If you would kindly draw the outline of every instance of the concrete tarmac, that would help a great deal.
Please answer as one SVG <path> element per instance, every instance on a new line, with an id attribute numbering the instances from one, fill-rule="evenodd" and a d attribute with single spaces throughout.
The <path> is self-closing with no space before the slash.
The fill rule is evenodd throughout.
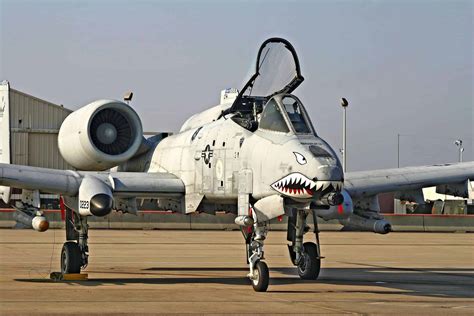
<path id="1" fill-rule="evenodd" d="M 321 232 L 323 262 L 320 278 L 315 281 L 301 281 L 288 257 L 285 232 L 270 232 L 265 247 L 266 260 L 270 268 L 271 282 L 267 293 L 255 293 L 246 277 L 245 247 L 239 231 L 188 231 L 90 230 L 90 262 L 86 270 L 90 280 L 77 282 L 56 282 L 49 280 L 49 272 L 59 271 L 59 257 L 65 233 L 59 229 L 42 233 L 26 230 L 2 229 L 0 233 L 0 315 L 40 313 L 46 314 L 169 313 L 194 314 L 366 314 L 474 314 L 474 235 L 458 233 L 393 233 L 386 235 L 355 232 Z M 308 239 L 314 239 L 313 234 L 307 234 Z"/>

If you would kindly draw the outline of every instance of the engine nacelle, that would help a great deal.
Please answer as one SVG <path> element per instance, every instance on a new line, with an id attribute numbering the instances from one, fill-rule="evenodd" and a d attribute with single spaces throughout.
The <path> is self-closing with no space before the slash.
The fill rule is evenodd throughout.
<path id="1" fill-rule="evenodd" d="M 141 121 L 137 113 L 128 105 L 120 101 L 108 100 L 99 100 L 89 104 L 70 114 L 64 121 L 61 126 L 58 137 L 58 145 L 60 153 L 65 160 L 74 167 L 80 170 L 105 170 L 120 164 L 126 161 L 134 156 L 142 143 L 143 133 Z"/>
<path id="2" fill-rule="evenodd" d="M 352 198 L 346 190 L 342 190 L 340 194 L 342 194 L 343 198 L 343 202 L 338 205 L 329 206 L 329 208 L 322 208 L 316 206 L 316 214 L 325 220 L 338 219 L 345 219 L 349 217 L 353 212 L 353 205 Z"/>

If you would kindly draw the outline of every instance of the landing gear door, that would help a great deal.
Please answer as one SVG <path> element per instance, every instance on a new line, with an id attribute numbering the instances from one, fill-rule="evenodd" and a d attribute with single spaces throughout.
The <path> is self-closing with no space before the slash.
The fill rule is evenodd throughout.
<path id="1" fill-rule="evenodd" d="M 238 215 L 248 215 L 250 205 L 249 201 L 249 197 L 253 190 L 253 175 L 252 170 L 248 169 L 244 169 L 239 171 L 238 176 Z"/>

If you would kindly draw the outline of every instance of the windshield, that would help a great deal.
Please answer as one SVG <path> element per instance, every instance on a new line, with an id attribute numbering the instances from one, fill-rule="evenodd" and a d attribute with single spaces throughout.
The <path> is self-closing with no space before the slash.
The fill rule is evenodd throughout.
<path id="1" fill-rule="evenodd" d="M 298 101 L 294 98 L 290 96 L 285 96 L 282 100 L 283 105 L 287 113 L 291 123 L 296 133 L 300 133 L 307 134 L 311 133 L 309 125 L 306 121 L 304 116 L 302 112 L 302 108 Z"/>
<path id="2" fill-rule="evenodd" d="M 261 117 L 259 126 L 263 129 L 280 132 L 288 133 L 289 129 L 286 123 L 278 105 L 274 99 L 272 98 L 266 105 Z"/>

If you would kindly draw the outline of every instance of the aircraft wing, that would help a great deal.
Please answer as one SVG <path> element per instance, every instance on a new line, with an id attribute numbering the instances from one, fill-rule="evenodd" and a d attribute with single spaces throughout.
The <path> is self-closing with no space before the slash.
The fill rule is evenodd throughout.
<path id="1" fill-rule="evenodd" d="M 167 196 L 182 195 L 185 191 L 185 187 L 182 181 L 174 175 L 169 173 L 124 172 L 100 172 L 61 170 L 19 165 L 6 164 L 0 163 L 0 185 L 31 190 L 39 190 L 43 192 L 58 194 L 68 196 L 76 196 L 84 178 L 88 177 L 92 177 L 97 179 L 109 186 L 115 197 L 143 197 L 156 198 Z"/>
<path id="2" fill-rule="evenodd" d="M 385 192 L 412 191 L 419 190 L 425 187 L 448 185 L 465 184 L 467 180 L 474 180 L 474 162 L 467 162 L 463 163 L 458 163 L 416 167 L 410 167 L 391 169 L 367 171 L 355 172 L 346 172 L 344 186 L 353 198 L 362 198 Z"/>
<path id="3" fill-rule="evenodd" d="M 344 187 L 350 197 L 348 201 L 343 203 L 343 211 L 347 204 L 351 209 L 348 217 L 339 220 L 345 229 L 366 230 L 384 234 L 391 231 L 391 225 L 381 215 L 377 194 L 387 192 L 395 192 L 395 198 L 421 204 L 425 203 L 422 188 L 435 186 L 438 193 L 453 195 L 467 198 L 469 193 L 469 180 L 474 180 L 474 162 L 461 163 L 414 167 L 356 172 L 347 172 L 345 176 Z"/>

